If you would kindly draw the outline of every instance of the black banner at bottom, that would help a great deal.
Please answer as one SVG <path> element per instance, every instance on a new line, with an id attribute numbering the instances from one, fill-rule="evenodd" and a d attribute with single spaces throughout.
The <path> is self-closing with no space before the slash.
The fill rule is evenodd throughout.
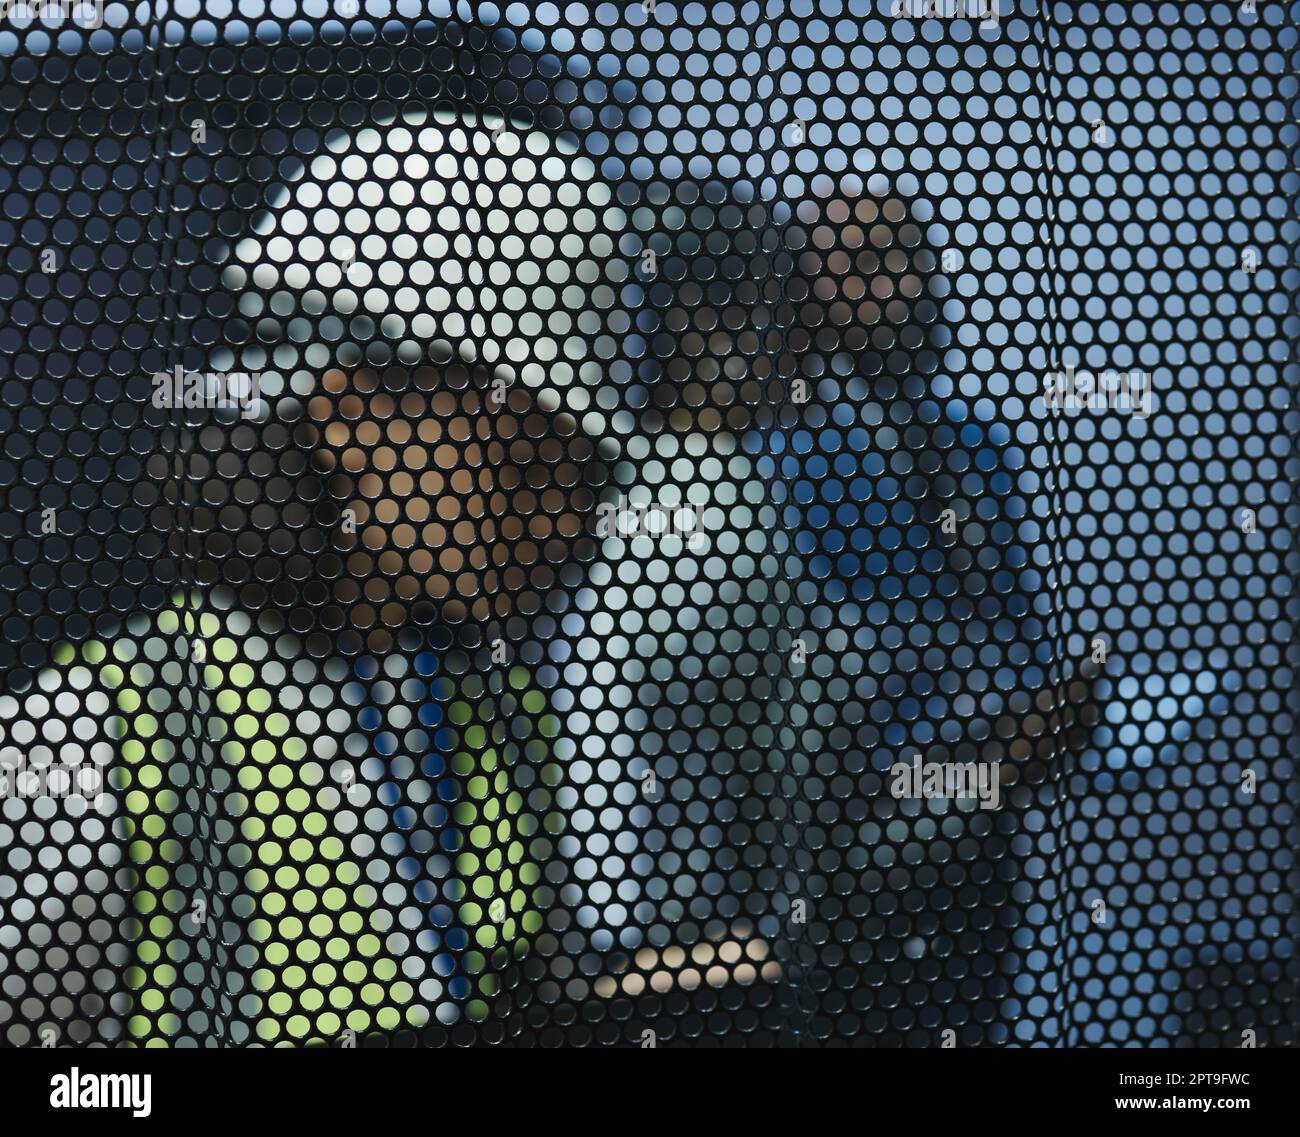
<path id="1" fill-rule="evenodd" d="M 1165 1117 L 1220 1125 L 1286 1106 L 1297 1072 L 1287 1050 L 990 1049 L 907 1051 L 772 1055 L 747 1050 L 715 1062 L 702 1053 L 690 1067 L 678 1067 L 672 1055 L 636 1054 L 624 1062 L 587 1054 L 505 1050 L 492 1054 L 367 1048 L 354 1049 L 135 1050 L 11 1049 L 1 1051 L 6 1121 L 128 1124 L 254 1122 L 258 1127 L 359 1124 L 383 1125 L 453 1118 L 460 1109 L 483 1110 L 493 1126 L 543 1116 L 581 1115 L 588 1096 L 608 1110 L 611 1093 L 644 1124 L 660 1112 L 673 1123 L 699 1126 L 703 1102 L 713 1101 L 712 1111 L 745 1113 L 778 1101 L 821 1117 L 820 1128 L 834 1123 L 825 1106 L 858 1100 L 867 1121 L 880 1106 L 910 1114 L 916 1122 L 997 1122 L 996 1118 L 1094 1120 Z"/>

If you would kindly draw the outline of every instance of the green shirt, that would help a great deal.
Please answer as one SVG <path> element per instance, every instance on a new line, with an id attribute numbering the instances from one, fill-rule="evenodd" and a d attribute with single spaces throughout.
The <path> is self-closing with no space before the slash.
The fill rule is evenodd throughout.
<path id="1" fill-rule="evenodd" d="M 457 788 L 445 819 L 459 837 L 453 850 L 387 851 L 384 843 L 400 840 L 390 805 L 379 804 L 358 772 L 375 747 L 338 694 L 351 674 L 343 660 L 311 660 L 292 636 L 270 641 L 243 612 L 219 611 L 196 595 L 152 615 L 132 617 L 123 636 L 56 648 L 54 663 L 14 708 L 0 762 L 92 762 L 106 768 L 108 792 L 94 807 L 113 816 L 132 904 L 123 926 L 134 957 L 123 978 L 129 998 L 125 1035 L 142 1046 L 167 1046 L 176 1035 L 205 1033 L 224 1021 L 226 1041 L 289 1045 L 330 1042 L 346 1031 L 391 1030 L 490 1017 L 501 966 L 527 952 L 543 925 L 537 885 L 560 823 L 554 800 L 560 770 L 549 754 L 559 723 L 518 665 L 497 676 L 496 692 L 438 674 L 446 766 Z M 434 976 L 415 936 L 428 931 L 430 902 L 415 893 L 433 888 L 467 945 L 455 951 L 454 974 Z M 408 659 L 385 659 L 381 687 L 392 692 L 385 728 L 411 726 L 410 683 L 420 684 Z M 414 880 L 392 872 L 392 859 L 424 858 Z M 431 799 L 430 783 L 417 772 L 405 784 L 417 799 Z M 40 750 L 70 722 L 76 741 Z"/>

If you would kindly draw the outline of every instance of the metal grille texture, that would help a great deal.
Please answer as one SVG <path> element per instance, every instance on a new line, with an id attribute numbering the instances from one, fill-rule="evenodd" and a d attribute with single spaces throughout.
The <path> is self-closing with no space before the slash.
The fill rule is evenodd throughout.
<path id="1" fill-rule="evenodd" d="M 181 0 L 172 4 L 6 5 L 0 38 L 0 1043 L 11 1046 L 998 1046 L 1283 1047 L 1296 1043 L 1294 544 L 1296 6 L 1291 3 L 877 0 L 497 4 L 411 0 Z"/>

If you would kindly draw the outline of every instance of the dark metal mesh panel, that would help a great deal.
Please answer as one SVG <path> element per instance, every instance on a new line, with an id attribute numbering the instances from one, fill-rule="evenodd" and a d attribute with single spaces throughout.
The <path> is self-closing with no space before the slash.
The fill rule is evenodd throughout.
<path id="1" fill-rule="evenodd" d="M 121 7 L 8 16 L 0 26 L 3 651 L 0 745 L 0 1039 L 17 1046 L 423 1045 L 1289 1046 L 1295 1038 L 1291 433 L 1295 38 L 1292 4 L 877 0 L 530 5 L 316 2 L 182 5 L 148 20 Z"/>

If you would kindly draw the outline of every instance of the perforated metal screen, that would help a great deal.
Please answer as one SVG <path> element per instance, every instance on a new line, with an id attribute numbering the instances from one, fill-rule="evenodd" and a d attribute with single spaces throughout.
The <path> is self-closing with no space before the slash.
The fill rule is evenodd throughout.
<path id="1" fill-rule="evenodd" d="M 1291 1046 L 1296 1039 L 1292 389 L 1296 10 L 1292 3 L 921 0 L 554 4 L 184 0 L 171 5 L 6 11 L 0 22 L 0 460 L 4 677 L 0 710 L 0 1040 L 16 1046 Z"/>

